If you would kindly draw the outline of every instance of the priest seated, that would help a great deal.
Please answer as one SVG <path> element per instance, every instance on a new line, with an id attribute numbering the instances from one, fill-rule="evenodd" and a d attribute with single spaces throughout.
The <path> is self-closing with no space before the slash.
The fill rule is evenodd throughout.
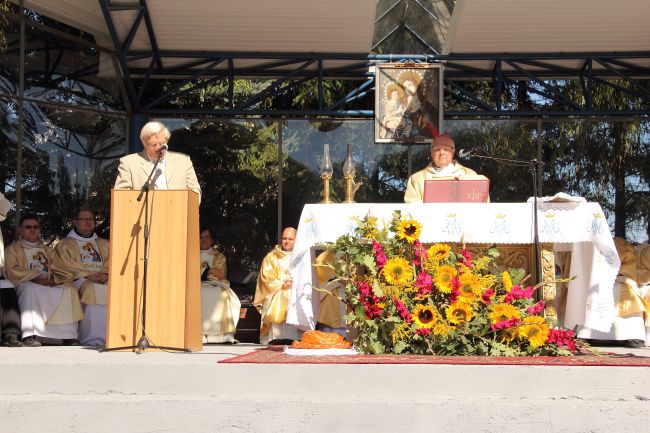
<path id="1" fill-rule="evenodd" d="M 108 266 L 109 240 L 98 237 L 95 231 L 96 225 L 94 212 L 83 209 L 77 212 L 72 230 L 56 246 L 55 250 L 60 261 L 67 271 L 72 274 L 73 284 L 77 287 L 84 312 L 84 319 L 79 322 L 79 339 L 82 344 L 92 346 L 101 346 L 105 345 L 106 329 L 106 316 L 108 296 Z"/>
<path id="2" fill-rule="evenodd" d="M 216 249 L 214 244 L 215 240 L 212 230 L 204 227 L 200 232 L 200 258 L 201 262 L 202 334 L 204 343 L 236 343 L 235 334 L 240 312 L 241 303 L 238 297 L 231 288 L 227 276 L 227 264 L 225 255 Z"/>
<path id="3" fill-rule="evenodd" d="M 78 322 L 84 317 L 77 289 L 72 284 L 72 274 L 61 264 L 53 250 L 40 239 L 41 231 L 39 219 L 35 214 L 23 215 L 19 222 L 18 233 L 20 238 L 7 247 L 5 254 L 6 277 L 15 286 L 20 306 L 23 343 L 28 346 L 47 344 L 78 344 Z"/>

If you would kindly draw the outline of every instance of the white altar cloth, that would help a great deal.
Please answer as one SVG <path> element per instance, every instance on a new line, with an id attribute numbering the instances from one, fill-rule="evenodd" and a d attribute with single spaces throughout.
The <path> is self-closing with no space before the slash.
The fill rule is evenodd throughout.
<path id="1" fill-rule="evenodd" d="M 365 204 L 308 204 L 304 206 L 299 224 L 290 267 L 293 282 L 286 322 L 304 330 L 314 329 L 318 317 L 319 297 L 316 291 L 312 297 L 312 285 L 315 280 L 312 264 L 314 259 L 313 246 L 335 241 L 339 236 L 346 234 L 353 235 L 357 224 L 355 220 L 369 214 L 389 225 L 394 210 L 401 210 L 403 217 L 410 217 L 420 222 L 422 226 L 420 241 L 424 243 L 449 242 L 519 244 L 533 244 L 533 203 L 489 203 Z M 563 326 L 570 328 L 580 325 L 605 332 L 610 329 L 614 314 L 613 285 L 620 266 L 620 261 L 606 220 L 599 203 L 538 203 L 539 242 L 553 243 L 556 250 L 572 251 L 570 275 L 577 277 L 568 286 L 567 307 Z"/>

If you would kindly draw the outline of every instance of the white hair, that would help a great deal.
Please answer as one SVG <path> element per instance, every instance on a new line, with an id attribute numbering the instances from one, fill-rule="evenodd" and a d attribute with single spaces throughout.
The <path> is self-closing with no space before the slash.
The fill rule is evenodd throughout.
<path id="1" fill-rule="evenodd" d="M 141 141 L 143 142 L 150 137 L 162 133 L 164 136 L 166 141 L 168 141 L 171 135 L 171 134 L 167 128 L 163 123 L 156 121 L 152 121 L 145 124 L 141 130 L 140 137 Z"/>

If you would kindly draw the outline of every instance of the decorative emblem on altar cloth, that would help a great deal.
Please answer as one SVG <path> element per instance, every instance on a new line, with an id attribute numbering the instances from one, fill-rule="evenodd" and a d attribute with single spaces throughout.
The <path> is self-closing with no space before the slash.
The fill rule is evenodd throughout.
<path id="1" fill-rule="evenodd" d="M 490 232 L 498 235 L 502 235 L 506 233 L 510 233 L 510 225 L 505 214 L 496 214 L 492 226 L 489 231 Z"/>
<path id="2" fill-rule="evenodd" d="M 462 225 L 458 221 L 455 213 L 451 213 L 447 215 L 447 219 L 442 222 L 441 232 L 445 233 L 445 232 L 451 235 L 460 234 L 462 230 Z"/>
<path id="3" fill-rule="evenodd" d="M 616 251 L 609 248 L 602 252 L 604 258 L 608 265 L 612 265 L 616 262 L 615 257 L 617 257 L 617 255 Z"/>
<path id="4" fill-rule="evenodd" d="M 547 234 L 549 236 L 556 234 L 560 231 L 555 219 L 555 214 L 551 212 L 544 213 L 544 218 L 542 222 L 542 226 L 539 230 L 539 233 Z"/>
<path id="5" fill-rule="evenodd" d="M 593 219 L 591 223 L 591 226 L 586 230 L 594 234 L 599 234 L 603 233 L 604 229 L 604 225 L 606 224 L 606 221 L 603 214 L 601 213 L 597 213 L 593 214 Z"/>
<path id="6" fill-rule="evenodd" d="M 319 231 L 318 226 L 313 218 L 305 218 L 303 222 L 305 223 L 303 226 L 305 231 L 300 233 L 310 239 L 319 239 Z"/>

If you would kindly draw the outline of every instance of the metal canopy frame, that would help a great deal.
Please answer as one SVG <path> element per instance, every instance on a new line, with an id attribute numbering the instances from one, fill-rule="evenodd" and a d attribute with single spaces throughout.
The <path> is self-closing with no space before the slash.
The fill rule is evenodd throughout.
<path id="1" fill-rule="evenodd" d="M 638 64 L 650 64 L 650 51 L 595 53 L 550 53 L 419 55 L 377 55 L 365 53 L 285 53 L 184 51 L 159 49 L 146 0 L 119 3 L 108 0 L 98 0 L 112 41 L 119 75 L 123 78 L 128 110 L 131 114 L 227 117 L 244 116 L 299 117 L 351 117 L 370 118 L 374 116 L 373 98 L 369 97 L 374 88 L 374 66 L 383 62 L 445 63 L 445 92 L 461 109 L 445 110 L 445 118 L 547 117 L 644 116 L 650 115 L 650 69 Z M 214 83 L 222 83 L 226 90 L 224 107 L 212 108 L 172 108 L 167 104 L 170 99 L 202 89 Z M 268 110 L 260 106 L 264 100 L 295 90 L 306 83 L 314 85 L 318 92 L 312 107 L 298 109 L 292 108 Z M 593 89 L 598 85 L 605 85 L 629 99 L 638 101 L 634 109 L 624 109 L 614 105 L 606 107 L 593 105 Z M 504 104 L 503 90 L 514 84 L 524 88 L 527 94 L 544 102 L 535 109 Z M 358 86 L 336 102 L 325 104 L 324 83 L 329 80 L 357 80 Z M 268 86 L 245 101 L 235 101 L 234 84 L 236 79 L 264 79 Z M 118 14 L 126 12 L 135 16 L 127 33 L 120 38 L 115 24 Z M 567 81 L 579 81 L 582 92 L 580 102 L 563 95 L 562 90 Z M 148 40 L 149 50 L 134 50 L 131 43 L 142 28 Z M 490 82 L 492 92 L 478 92 L 467 84 L 479 81 Z M 178 80 L 178 84 L 161 93 L 158 87 L 151 89 L 160 80 Z M 184 64 L 166 67 L 167 60 L 183 58 Z M 237 66 L 243 60 L 256 60 L 257 65 L 252 67 Z M 345 66 L 330 66 L 337 62 L 345 61 Z M 149 66 L 142 67 L 143 59 Z"/>

